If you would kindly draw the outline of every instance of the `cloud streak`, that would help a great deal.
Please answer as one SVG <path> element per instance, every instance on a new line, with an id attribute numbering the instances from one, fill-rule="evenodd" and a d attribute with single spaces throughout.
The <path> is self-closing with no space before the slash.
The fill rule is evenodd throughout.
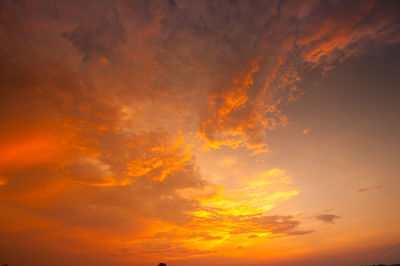
<path id="1" fill-rule="evenodd" d="M 383 188 L 383 185 L 377 185 L 379 186 L 370 187 L 362 188 L 358 190 L 357 191 L 358 194 L 362 194 L 370 192 L 376 190 Z"/>
<path id="2" fill-rule="evenodd" d="M 315 216 L 315 220 L 316 219 L 325 223 L 329 223 L 332 224 L 336 222 L 334 221 L 338 219 L 341 217 L 333 214 L 322 214 L 320 215 Z"/>

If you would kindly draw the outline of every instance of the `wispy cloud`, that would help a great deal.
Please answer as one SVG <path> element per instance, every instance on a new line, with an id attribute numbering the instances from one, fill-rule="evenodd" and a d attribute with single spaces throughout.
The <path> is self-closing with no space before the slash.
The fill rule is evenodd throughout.
<path id="1" fill-rule="evenodd" d="M 376 190 L 383 188 L 383 185 L 377 185 L 379 186 L 370 187 L 362 188 L 358 190 L 357 191 L 358 194 L 362 194 L 370 192 Z"/>
<path id="2" fill-rule="evenodd" d="M 329 223 L 333 224 L 335 221 L 336 220 L 340 218 L 340 216 L 333 214 L 319 214 L 321 215 L 316 215 L 315 218 L 316 219 L 325 223 Z"/>

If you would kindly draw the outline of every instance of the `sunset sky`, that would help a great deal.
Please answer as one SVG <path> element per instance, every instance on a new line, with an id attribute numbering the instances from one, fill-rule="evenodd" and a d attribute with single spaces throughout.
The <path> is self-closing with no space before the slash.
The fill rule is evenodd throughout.
<path id="1" fill-rule="evenodd" d="M 152 266 L 164 261 L 168 266 L 241 265 L 281 265 L 323 266 L 400 263 L 400 1 L 229 1 L 175 0 L 143 1 L 107 0 L 39 1 L 3 0 L 0 4 L 0 265 L 83 265 Z"/>

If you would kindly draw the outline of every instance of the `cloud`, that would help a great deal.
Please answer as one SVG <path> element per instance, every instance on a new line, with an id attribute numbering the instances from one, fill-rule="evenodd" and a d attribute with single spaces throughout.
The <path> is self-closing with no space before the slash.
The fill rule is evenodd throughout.
<path id="1" fill-rule="evenodd" d="M 293 231 L 288 233 L 288 235 L 295 235 L 295 236 L 299 235 L 303 235 L 310 234 L 314 232 L 314 230 L 303 230 L 301 231 Z"/>
<path id="2" fill-rule="evenodd" d="M 257 1 L 249 6 L 245 1 L 210 3 L 147 3 L 143 2 L 127 3 L 115 1 L 54 3 L 50 1 L 44 1 L 36 5 L 21 4 L 17 5 L 7 2 L 6 7 L 11 15 L 3 22 L 3 31 L 11 35 L 10 42 L 16 41 L 17 46 L 9 46 L 8 54 L 14 54 L 23 47 L 22 39 L 31 39 L 30 57 L 41 58 L 38 62 L 46 62 L 43 51 L 55 53 L 50 59 L 65 58 L 57 50 L 68 51 L 70 58 L 83 59 L 96 65 L 98 71 L 92 71 L 85 66 L 87 75 L 86 80 L 94 79 L 93 84 L 81 85 L 96 93 L 103 91 L 105 99 L 109 92 L 117 102 L 132 106 L 131 102 L 137 102 L 136 113 L 140 119 L 147 119 L 149 110 L 160 113 L 152 116 L 157 125 L 168 128 L 173 127 L 164 116 L 174 113 L 178 119 L 191 125 L 187 130 L 196 131 L 204 138 L 207 148 L 230 147 L 246 147 L 256 153 L 269 152 L 267 132 L 287 124 L 289 119 L 282 110 L 284 106 L 301 98 L 303 92 L 297 87 L 304 73 L 316 68 L 329 69 L 333 63 L 364 52 L 369 49 L 398 41 L 397 5 L 386 2 L 363 1 L 350 3 L 342 2 L 307 2 L 301 5 L 277 2 L 264 3 Z M 28 30 L 35 30 L 40 33 L 37 38 L 32 38 Z M 145 120 L 136 126 L 146 128 L 150 126 Z M 139 103 L 138 98 L 153 100 Z M 46 90 L 46 86 L 40 86 L 41 90 Z M 19 37 L 12 33 L 20 32 Z M 78 61 L 75 70 L 80 68 Z M 69 80 L 80 81 L 74 77 Z M 156 104 L 157 108 L 147 106 Z"/>
<path id="3" fill-rule="evenodd" d="M 284 110 L 287 105 L 300 99 L 303 93 L 298 87 L 304 74 L 314 69 L 325 70 L 349 57 L 399 41 L 398 4 L 393 2 L 309 2 L 255 1 L 250 4 L 246 1 L 69 1 L 57 2 L 3 1 L 0 19 L 0 83 L 0 129 L 0 209 L 8 216 L 1 221 L 0 232 L 8 237 L 12 233 L 25 235 L 12 243 L 16 246 L 34 242 L 33 249 L 54 250 L 56 254 L 71 254 L 81 249 L 90 254 L 110 254 L 110 260 L 139 258 L 144 261 L 158 253 L 172 258 L 212 253 L 219 249 L 228 249 L 236 242 L 311 233 L 301 228 L 301 221 L 289 215 L 270 215 L 269 211 L 278 204 L 296 196 L 300 191 L 290 186 L 290 177 L 281 169 L 276 168 L 245 179 L 236 187 L 222 188 L 211 184 L 202 173 L 194 153 L 216 148 L 243 148 L 253 155 L 269 151 L 268 136 L 270 131 L 290 123 Z M 332 224 L 339 217 L 330 213 L 315 218 Z M 60 246 L 54 243 L 74 243 Z"/>
<path id="4" fill-rule="evenodd" d="M 368 193 L 368 192 L 380 189 L 384 186 L 382 185 L 377 185 L 379 186 L 371 187 L 362 188 L 358 190 L 357 189 L 357 193 L 360 194 Z"/>
<path id="5" fill-rule="evenodd" d="M 329 223 L 333 224 L 335 221 L 335 220 L 340 218 L 341 217 L 333 214 L 323 214 L 315 216 L 315 220 L 316 219 L 325 223 Z"/>
<path id="6" fill-rule="evenodd" d="M 229 58 L 235 66 L 226 68 L 222 71 L 230 71 L 232 78 L 220 83 L 226 86 L 217 85 L 210 90 L 207 110 L 203 113 L 200 124 L 200 132 L 205 138 L 210 148 L 229 146 L 235 148 L 242 146 L 258 151 L 268 152 L 266 132 L 287 124 L 288 119 L 282 111 L 283 106 L 300 98 L 303 93 L 297 86 L 302 77 L 302 73 L 314 68 L 329 69 L 333 63 L 364 52 L 371 45 L 380 45 L 398 40 L 398 25 L 397 20 L 384 3 L 369 2 L 355 2 L 351 4 L 339 2 L 326 3 L 322 2 L 304 3 L 301 7 L 289 3 L 272 5 L 266 11 L 270 20 L 259 21 L 255 10 L 241 13 L 233 20 L 227 14 L 227 19 L 221 22 L 223 27 L 239 28 L 231 37 L 231 43 L 237 44 L 236 48 L 241 57 L 237 58 L 233 57 Z M 252 16 L 255 22 L 243 25 L 240 21 Z M 246 49 L 246 44 L 251 45 L 251 53 L 243 54 Z M 383 10 L 386 10 L 386 18 L 381 16 Z M 254 8 L 261 9 L 256 2 Z M 238 2 L 239 7 L 244 2 Z"/>

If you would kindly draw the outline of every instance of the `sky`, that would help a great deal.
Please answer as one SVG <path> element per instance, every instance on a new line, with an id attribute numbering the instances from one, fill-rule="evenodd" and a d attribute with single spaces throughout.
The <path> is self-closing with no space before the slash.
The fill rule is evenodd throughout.
<path id="1" fill-rule="evenodd" d="M 171 0 L 167 1 L 78 0 L 66 1 L 38 0 L 3 0 L 0 6 L 0 264 L 17 265 L 132 265 L 149 266 L 164 262 L 169 266 L 200 265 L 239 266 L 284 265 L 355 265 L 400 263 L 399 159 L 400 113 L 400 1 L 234 1 Z"/>

